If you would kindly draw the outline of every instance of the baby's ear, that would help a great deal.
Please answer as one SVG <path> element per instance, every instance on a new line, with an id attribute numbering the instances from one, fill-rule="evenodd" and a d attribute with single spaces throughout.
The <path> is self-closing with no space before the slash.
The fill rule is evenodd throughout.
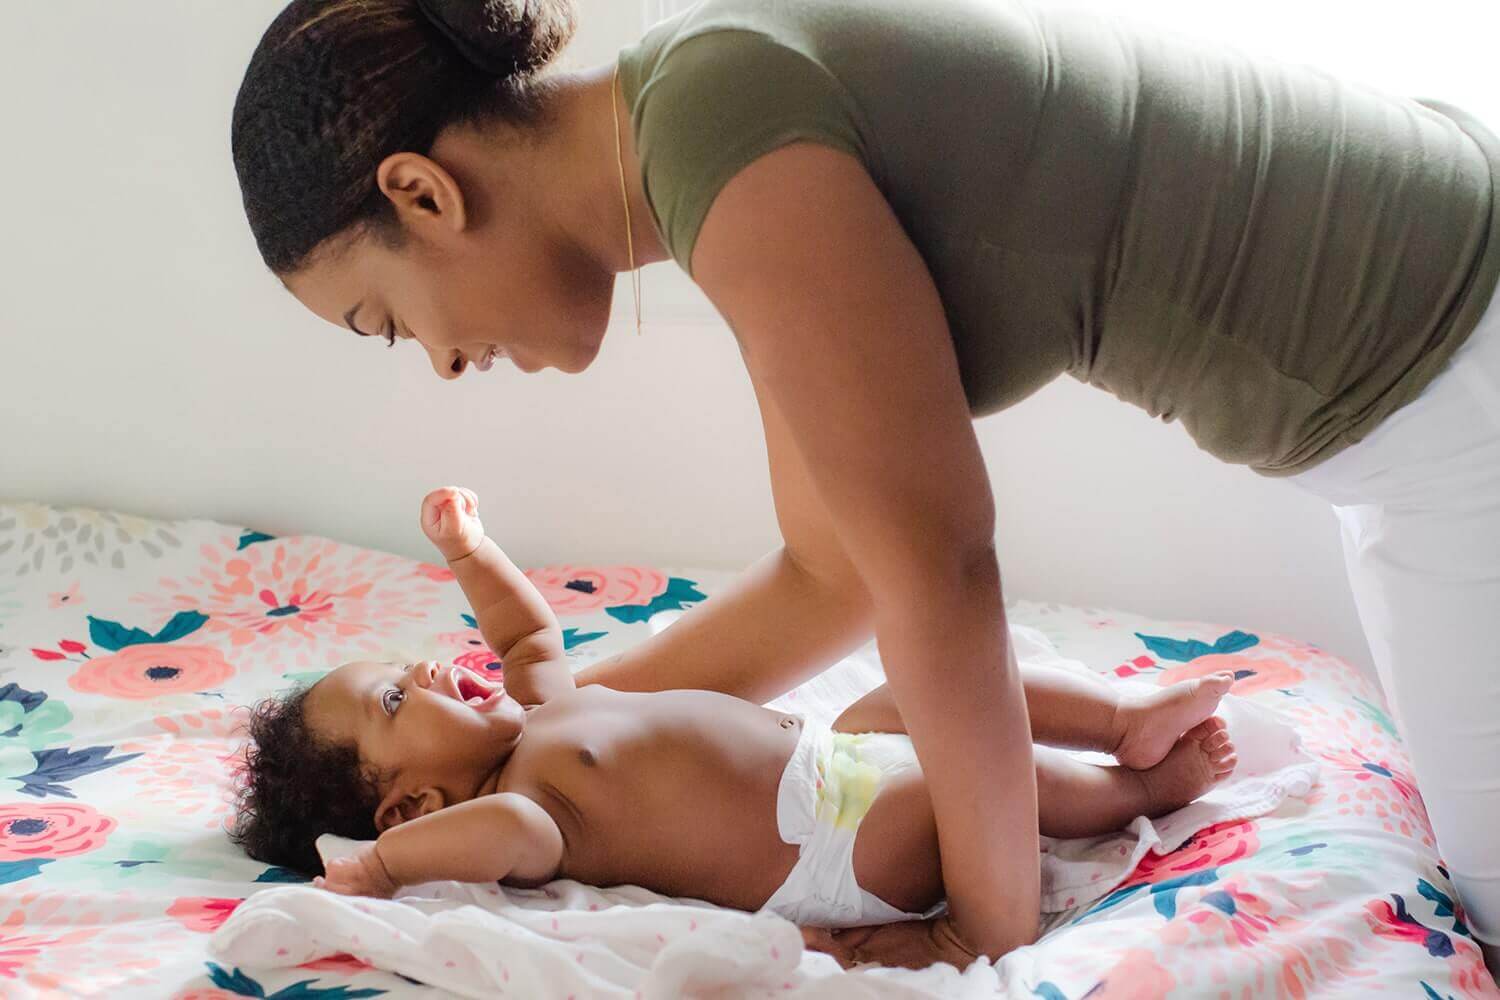
<path id="1" fill-rule="evenodd" d="M 375 825 L 378 832 L 382 833 L 400 824 L 443 808 L 446 804 L 444 794 L 440 789 L 431 786 L 414 790 L 393 787 L 377 807 L 375 817 Z"/>

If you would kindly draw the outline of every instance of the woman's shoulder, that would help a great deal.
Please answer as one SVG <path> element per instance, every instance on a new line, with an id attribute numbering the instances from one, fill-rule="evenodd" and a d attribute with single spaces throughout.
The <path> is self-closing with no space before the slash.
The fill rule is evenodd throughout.
<path id="1" fill-rule="evenodd" d="M 621 71 L 647 197 L 668 250 L 687 271 L 699 227 L 718 191 L 744 166 L 783 144 L 811 138 L 865 159 L 868 131 L 859 107 L 801 30 L 770 13 L 786 5 L 749 4 L 743 0 L 711 0 L 692 9 L 651 30 L 639 44 L 620 53 Z"/>

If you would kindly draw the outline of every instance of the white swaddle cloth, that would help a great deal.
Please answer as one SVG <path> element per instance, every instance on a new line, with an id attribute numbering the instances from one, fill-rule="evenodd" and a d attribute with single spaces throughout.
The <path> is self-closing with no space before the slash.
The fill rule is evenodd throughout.
<path id="1" fill-rule="evenodd" d="M 804 950 L 797 926 L 771 913 L 750 914 L 628 886 L 602 889 L 560 879 L 538 890 L 447 882 L 408 887 L 391 900 L 347 897 L 305 886 L 266 889 L 245 900 L 213 936 L 210 948 L 223 959 L 245 967 L 288 967 L 346 951 L 371 964 L 462 996 L 546 998 L 724 996 L 881 997 L 1033 995 L 1024 986 L 1032 949 L 1014 951 L 994 967 L 982 959 L 961 975 L 946 964 L 921 971 L 871 968 L 845 971 L 829 956 Z M 1305 796 L 1316 782 L 1317 764 L 1303 752 L 1295 731 L 1271 711 L 1230 696 L 1220 709 L 1241 761 L 1234 775 L 1194 803 L 1154 821 L 1141 817 L 1120 833 L 1074 841 L 1043 838 L 1042 891 L 1043 927 L 1055 926 L 1121 885 L 1148 852 L 1168 853 L 1210 826 L 1266 814 L 1288 798 Z M 879 667 L 856 656 L 773 704 L 827 724 L 848 703 L 881 681 Z M 1066 666 L 1037 632 L 1013 627 L 1018 656 Z M 318 846 L 325 859 L 346 852 L 354 843 L 324 836 Z"/>

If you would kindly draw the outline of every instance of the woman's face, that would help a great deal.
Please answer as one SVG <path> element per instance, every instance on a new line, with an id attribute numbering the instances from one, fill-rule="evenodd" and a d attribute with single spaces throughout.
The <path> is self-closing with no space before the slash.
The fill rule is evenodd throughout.
<path id="1" fill-rule="evenodd" d="M 427 227 L 392 247 L 369 233 L 329 241 L 306 267 L 282 279 L 298 300 L 326 321 L 374 338 L 413 339 L 424 349 L 435 372 L 444 379 L 458 378 L 471 364 L 481 370 L 503 357 L 528 374 L 549 366 L 570 374 L 584 371 L 596 356 L 608 322 L 615 276 L 550 234 L 537 216 L 519 206 L 504 218 L 456 231 Z"/>

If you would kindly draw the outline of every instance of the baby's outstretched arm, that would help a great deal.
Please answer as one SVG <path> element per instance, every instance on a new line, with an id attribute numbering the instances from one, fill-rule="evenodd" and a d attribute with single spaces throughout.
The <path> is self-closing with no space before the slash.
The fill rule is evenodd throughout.
<path id="1" fill-rule="evenodd" d="M 423 501 L 421 519 L 424 532 L 444 556 L 467 597 L 484 640 L 503 661 L 506 691 L 523 705 L 540 704 L 575 687 L 567 662 L 561 628 L 546 601 L 524 574 L 485 533 L 478 515 L 478 498 L 469 490 L 446 486 L 430 493 Z"/>
<path id="2" fill-rule="evenodd" d="M 390 897 L 399 887 L 434 881 L 488 882 L 508 878 L 517 883 L 537 885 L 555 878 L 560 868 L 563 850 L 562 836 L 551 816 L 531 799 L 516 793 L 497 793 L 472 799 L 390 827 L 353 856 L 329 861 L 326 876 L 316 879 L 314 884 L 342 894 Z"/>

